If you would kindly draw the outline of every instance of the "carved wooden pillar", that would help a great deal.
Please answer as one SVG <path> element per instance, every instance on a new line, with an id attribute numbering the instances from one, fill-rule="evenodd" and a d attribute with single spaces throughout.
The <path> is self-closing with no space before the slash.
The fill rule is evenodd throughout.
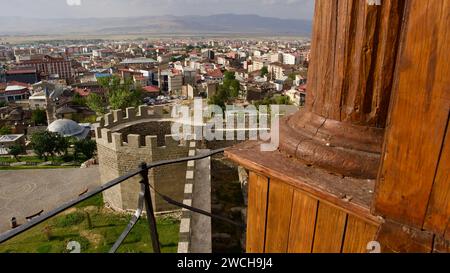
<path id="1" fill-rule="evenodd" d="M 339 1 L 317 0 L 316 7 L 311 58 L 312 62 L 309 69 L 307 105 L 306 109 L 282 122 L 280 150 L 311 165 L 323 168 L 341 175 L 360 178 L 375 179 L 377 174 L 391 92 L 400 35 L 404 1 L 393 0 L 383 1 L 381 6 L 369 5 L 364 1 L 343 0 Z"/>

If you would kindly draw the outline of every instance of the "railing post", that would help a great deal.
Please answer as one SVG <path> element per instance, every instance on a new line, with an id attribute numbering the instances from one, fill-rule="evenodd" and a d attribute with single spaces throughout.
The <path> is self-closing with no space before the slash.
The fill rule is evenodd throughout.
<path id="1" fill-rule="evenodd" d="M 140 166 L 141 171 L 140 174 L 142 178 L 141 182 L 145 187 L 145 203 L 148 223 L 149 223 L 150 232 L 152 243 L 154 253 L 161 253 L 158 233 L 157 230 L 156 220 L 155 218 L 152 200 L 149 181 L 148 176 L 149 171 L 148 171 L 146 163 L 141 163 Z"/>

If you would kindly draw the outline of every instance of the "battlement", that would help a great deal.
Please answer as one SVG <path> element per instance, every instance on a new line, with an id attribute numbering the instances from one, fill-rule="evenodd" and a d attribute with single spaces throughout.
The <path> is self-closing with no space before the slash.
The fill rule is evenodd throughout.
<path id="1" fill-rule="evenodd" d="M 166 135 L 165 137 L 164 146 L 158 146 L 157 136 L 143 136 L 136 134 L 130 134 L 125 136 L 125 142 L 124 139 L 124 134 L 117 132 L 113 132 L 109 129 L 105 128 L 97 128 L 100 129 L 96 131 L 97 135 L 97 144 L 106 147 L 115 151 L 119 151 L 122 149 L 144 149 L 151 150 L 171 148 L 178 147 L 187 146 L 186 141 L 176 141 L 173 135 Z"/>
<path id="2" fill-rule="evenodd" d="M 99 128 L 106 128 L 111 129 L 120 125 L 136 121 L 147 119 L 154 119 L 171 118 L 171 115 L 173 107 L 171 106 L 149 106 L 143 105 L 136 108 L 132 107 L 126 109 L 125 111 L 121 110 L 113 110 L 109 113 L 104 115 L 99 121 L 100 125 Z"/>

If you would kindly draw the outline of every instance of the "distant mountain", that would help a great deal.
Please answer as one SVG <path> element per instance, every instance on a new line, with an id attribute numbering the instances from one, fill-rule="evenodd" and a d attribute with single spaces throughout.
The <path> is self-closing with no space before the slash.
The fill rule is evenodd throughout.
<path id="1" fill-rule="evenodd" d="M 60 34 L 166 34 L 171 33 L 178 34 L 185 33 L 189 34 L 216 33 L 232 33 L 258 34 L 301 35 L 306 36 L 310 35 L 312 28 L 312 22 L 308 20 L 282 19 L 252 15 L 218 14 L 220 15 L 202 16 L 162 16 L 142 17 L 120 18 L 92 18 L 58 19 L 40 19 L 20 17 L 0 17 L 0 35 L 37 35 Z"/>

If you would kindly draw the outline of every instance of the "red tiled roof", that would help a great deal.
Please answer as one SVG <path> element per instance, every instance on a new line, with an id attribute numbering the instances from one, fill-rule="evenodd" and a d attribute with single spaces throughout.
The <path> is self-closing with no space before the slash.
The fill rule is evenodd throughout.
<path id="1" fill-rule="evenodd" d="M 30 87 L 30 85 L 29 84 L 16 81 L 11 81 L 6 84 L 9 86 L 20 86 L 26 88 Z"/>
<path id="2" fill-rule="evenodd" d="M 145 86 L 147 87 L 143 87 L 143 89 L 145 92 L 152 93 L 160 92 L 160 89 L 156 86 Z"/>
<path id="3" fill-rule="evenodd" d="M 307 84 L 303 84 L 302 86 L 301 84 L 298 88 L 299 91 L 306 92 L 307 90 Z"/>
<path id="4" fill-rule="evenodd" d="M 79 94 L 80 96 L 84 97 L 89 96 L 91 92 L 90 89 L 84 88 L 85 89 L 80 88 L 76 88 L 74 91 L 74 92 Z"/>
<path id="5" fill-rule="evenodd" d="M 223 74 L 221 70 L 219 69 L 216 69 L 212 70 L 208 70 L 207 73 L 208 76 L 216 78 L 219 78 L 223 77 Z"/>
<path id="6" fill-rule="evenodd" d="M 36 73 L 36 69 L 15 69 L 13 70 L 8 70 L 6 73 L 6 74 L 11 75 L 19 74 L 23 74 Z"/>

